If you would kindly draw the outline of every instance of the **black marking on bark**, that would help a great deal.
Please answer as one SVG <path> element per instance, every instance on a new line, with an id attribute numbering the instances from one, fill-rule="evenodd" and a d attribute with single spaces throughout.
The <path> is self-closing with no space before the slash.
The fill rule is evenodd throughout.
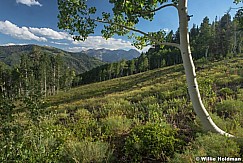
<path id="1" fill-rule="evenodd" d="M 205 116 L 208 118 L 206 119 L 211 119 L 210 115 Z"/>

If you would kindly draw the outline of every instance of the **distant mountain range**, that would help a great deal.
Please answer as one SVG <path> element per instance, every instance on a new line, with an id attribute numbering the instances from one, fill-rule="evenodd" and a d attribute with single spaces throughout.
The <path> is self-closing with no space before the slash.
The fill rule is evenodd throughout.
<path id="1" fill-rule="evenodd" d="M 91 57 L 83 53 L 74 53 L 68 52 L 52 47 L 43 46 L 31 45 L 13 45 L 9 46 L 0 46 L 0 61 L 4 62 L 6 65 L 11 66 L 15 65 L 20 63 L 20 56 L 23 54 L 28 54 L 32 52 L 35 46 L 41 53 L 44 53 L 50 55 L 60 55 L 65 64 L 69 67 L 74 69 L 78 75 L 79 74 L 82 73 L 100 65 L 105 64 L 105 63 L 93 57 Z"/>
<path id="2" fill-rule="evenodd" d="M 0 61 L 4 62 L 7 65 L 12 66 L 20 63 L 20 58 L 21 54 L 28 54 L 32 52 L 35 46 L 41 53 L 44 53 L 50 55 L 60 55 L 66 65 L 75 70 L 77 74 L 79 74 L 92 69 L 93 68 L 106 63 L 104 62 L 115 62 L 119 61 L 123 59 L 128 60 L 130 60 L 139 56 L 140 56 L 140 53 L 136 50 L 130 49 L 132 50 L 127 51 L 123 50 L 114 50 L 100 49 L 96 50 L 92 49 L 86 51 L 76 52 L 78 53 L 67 52 L 63 50 L 52 47 L 45 46 L 31 45 L 12 45 L 8 46 L 0 46 Z"/>
<path id="3" fill-rule="evenodd" d="M 128 60 L 132 60 L 130 59 L 136 58 L 140 56 L 140 54 L 137 50 L 131 49 L 129 51 L 123 50 L 116 50 L 100 49 L 94 50 L 96 49 L 89 49 L 91 50 L 83 51 L 81 52 L 84 53 L 88 55 L 89 56 L 94 57 L 101 60 L 101 61 L 108 62 L 114 62 L 121 61 L 123 59 Z"/>

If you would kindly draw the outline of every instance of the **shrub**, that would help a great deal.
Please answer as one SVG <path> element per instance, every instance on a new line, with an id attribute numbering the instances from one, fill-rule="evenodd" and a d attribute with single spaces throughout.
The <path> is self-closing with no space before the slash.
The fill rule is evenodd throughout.
<path id="1" fill-rule="evenodd" d="M 140 126 L 134 128 L 126 139 L 125 144 L 125 154 L 128 160 L 135 162 L 141 162 L 146 160 L 150 160 L 166 161 L 168 157 L 172 157 L 174 153 L 177 148 L 176 143 L 177 145 L 178 140 L 174 137 L 176 133 L 170 126 L 165 123 L 158 124 L 148 123 L 146 125 Z"/>
<path id="2" fill-rule="evenodd" d="M 92 139 L 100 136 L 99 131 L 99 126 L 97 120 L 93 118 L 80 118 L 79 120 L 74 123 L 74 122 L 69 123 L 69 124 L 68 128 L 72 128 L 71 129 L 76 137 L 80 140 L 89 139 L 89 138 Z"/>
<path id="3" fill-rule="evenodd" d="M 84 141 L 80 142 L 76 141 L 72 140 L 74 141 L 69 141 L 65 143 L 65 147 L 62 154 L 61 162 L 78 162 L 82 163 L 99 162 L 108 162 L 109 158 L 110 160 L 112 155 L 112 151 L 110 148 L 108 143 L 99 141 L 92 142 L 90 141 Z"/>
<path id="4" fill-rule="evenodd" d="M 130 101 L 126 100 L 122 98 L 114 98 L 110 97 L 108 98 L 107 99 L 107 103 L 105 103 L 102 107 L 102 109 L 106 109 L 109 110 L 107 114 L 107 116 L 126 115 L 127 117 L 131 116 L 132 112 L 131 114 L 132 103 L 131 105 Z"/>
<path id="5" fill-rule="evenodd" d="M 196 61 L 196 64 L 200 65 L 204 65 L 209 63 L 208 59 L 204 57 L 201 58 Z"/>
<path id="6" fill-rule="evenodd" d="M 243 89 L 238 89 L 237 96 L 236 96 L 238 100 L 239 100 L 243 101 Z"/>
<path id="7" fill-rule="evenodd" d="M 179 162 L 177 163 L 186 162 L 196 162 L 196 157 L 205 156 L 207 156 L 217 158 L 218 156 L 223 157 L 240 157 L 240 149 L 236 142 L 235 143 L 234 139 L 230 138 L 217 134 L 210 133 L 210 134 L 198 136 L 194 142 L 189 146 L 187 148 L 184 153 L 180 154 L 176 154 L 172 162 Z"/>
<path id="8" fill-rule="evenodd" d="M 206 98 L 211 99 L 209 98 L 214 98 L 216 95 L 212 88 L 213 84 L 214 84 L 214 80 L 213 80 L 209 78 L 202 78 L 197 82 L 199 82 L 198 85 L 199 85 L 199 89 L 201 93 L 201 95 L 203 99 Z"/>
<path id="9" fill-rule="evenodd" d="M 226 137 L 218 134 L 209 134 L 207 135 L 199 136 L 194 143 L 193 147 L 195 150 L 198 146 L 198 154 L 202 156 L 210 156 L 215 157 L 219 156 L 226 157 L 228 156 L 235 157 L 239 156 L 239 148 L 236 142 L 231 138 Z M 201 151 L 202 153 L 200 154 L 199 152 Z"/>
<path id="10" fill-rule="evenodd" d="M 84 109 L 80 108 L 82 109 L 78 109 L 75 114 L 76 115 L 74 115 L 76 119 L 90 119 L 92 116 L 90 112 L 88 110 Z"/>
<path id="11" fill-rule="evenodd" d="M 25 130 L 23 135 L 23 139 L 15 144 L 14 143 L 13 149 L 16 149 L 17 152 L 14 158 L 9 162 L 13 161 L 20 162 L 58 162 L 59 160 L 60 152 L 62 151 L 63 145 L 67 138 L 67 137 L 71 137 L 69 132 L 64 129 L 61 128 L 61 126 L 56 126 L 48 122 L 46 122 L 40 121 L 40 125 L 36 126 L 32 124 Z"/>
<path id="12" fill-rule="evenodd" d="M 226 101 L 222 101 L 222 102 L 217 104 L 216 107 L 217 114 L 222 117 L 227 118 L 233 118 L 233 117 L 241 112 L 242 109 L 243 111 L 243 102 L 238 100 L 224 100 Z"/>
<path id="13" fill-rule="evenodd" d="M 225 98 L 225 99 L 229 96 L 233 95 L 234 94 L 233 90 L 229 89 L 231 88 L 226 87 L 221 89 L 220 89 L 219 93 L 221 93 L 219 94 Z"/>
<path id="14" fill-rule="evenodd" d="M 107 136 L 111 137 L 112 136 L 116 136 L 116 135 L 125 133 L 129 131 L 131 127 L 132 123 L 132 120 L 125 118 L 127 117 L 119 116 L 110 116 L 112 117 L 108 117 L 102 120 L 102 125 L 103 133 L 105 137 Z"/>
<path id="15" fill-rule="evenodd" d="M 230 119 L 224 119 L 219 116 L 215 113 L 210 115 L 212 116 L 211 117 L 217 126 L 223 130 L 227 132 L 230 132 L 235 129 L 235 126 Z M 198 120 L 199 122 L 199 119 Z"/>

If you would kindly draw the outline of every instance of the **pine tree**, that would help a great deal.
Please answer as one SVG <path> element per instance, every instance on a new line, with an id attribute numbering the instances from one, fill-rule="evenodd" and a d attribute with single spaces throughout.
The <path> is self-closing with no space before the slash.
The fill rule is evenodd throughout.
<path id="1" fill-rule="evenodd" d="M 142 53 L 138 60 L 138 68 L 137 68 L 139 72 L 142 72 L 144 68 L 144 63 L 145 53 Z"/>
<path id="2" fill-rule="evenodd" d="M 231 51 L 231 30 L 230 32 L 231 24 L 231 16 L 229 14 L 225 14 L 221 19 L 219 23 L 220 31 L 220 51 L 224 58 L 227 54 L 231 52 L 230 49 Z"/>
<path id="3" fill-rule="evenodd" d="M 209 22 L 209 18 L 207 17 L 206 16 L 203 20 L 202 24 L 201 22 L 199 37 L 201 50 L 200 48 L 199 52 L 200 51 L 202 52 L 201 56 L 199 56 L 200 59 L 203 55 L 206 59 L 208 56 L 208 51 L 210 47 L 210 43 L 212 39 L 211 28 L 211 26 Z"/>

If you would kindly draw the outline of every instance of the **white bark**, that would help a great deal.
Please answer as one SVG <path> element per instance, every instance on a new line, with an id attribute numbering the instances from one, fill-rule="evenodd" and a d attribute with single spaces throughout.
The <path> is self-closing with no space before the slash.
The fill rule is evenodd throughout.
<path id="1" fill-rule="evenodd" d="M 208 56 L 209 47 L 208 45 L 206 48 L 205 55 L 206 60 Z"/>
<path id="2" fill-rule="evenodd" d="M 193 62 L 189 43 L 188 24 L 187 4 L 187 0 L 179 0 L 178 9 L 179 18 L 180 34 L 180 47 L 183 63 L 183 64 L 185 71 L 188 88 L 189 93 L 193 106 L 194 110 L 201 121 L 202 124 L 205 129 L 209 131 L 214 132 L 231 137 L 234 135 L 229 134 L 222 130 L 214 123 L 209 114 L 205 108 L 202 102 L 196 78 L 195 67 Z"/>
<path id="3" fill-rule="evenodd" d="M 53 83 L 52 88 L 52 93 L 51 91 L 52 95 L 55 95 L 56 93 L 55 94 L 56 90 L 56 69 L 55 62 L 52 64 L 54 64 L 53 67 L 53 79 L 52 83 L 53 81 L 52 85 Z"/>
<path id="4" fill-rule="evenodd" d="M 47 72 L 45 71 L 47 71 L 45 66 L 44 69 L 44 95 L 46 98 L 47 94 Z"/>

